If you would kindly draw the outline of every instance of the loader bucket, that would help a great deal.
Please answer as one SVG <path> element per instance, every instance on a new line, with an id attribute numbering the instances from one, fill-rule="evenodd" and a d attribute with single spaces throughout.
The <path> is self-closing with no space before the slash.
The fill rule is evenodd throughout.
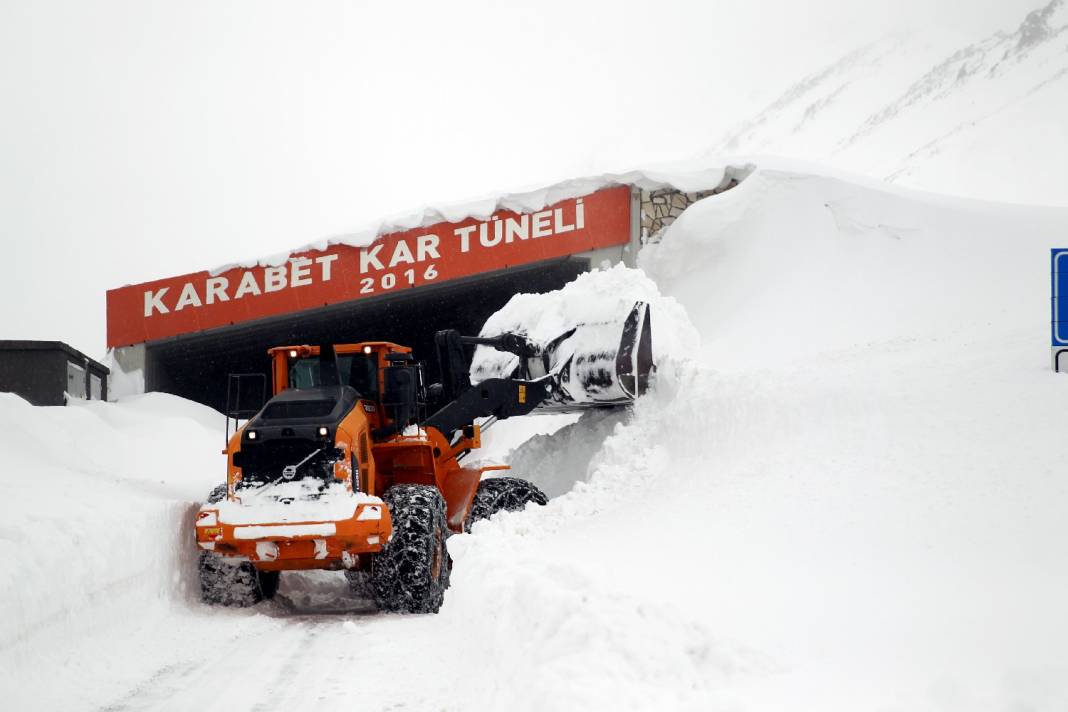
<path id="1" fill-rule="evenodd" d="M 546 342 L 540 343 L 512 333 L 512 344 L 516 338 L 524 340 L 524 346 L 507 353 L 480 348 L 472 365 L 472 380 L 479 381 L 492 377 L 545 379 L 551 396 L 537 409 L 541 411 L 571 411 L 583 408 L 628 404 L 646 391 L 653 367 L 650 308 L 646 302 L 636 302 L 625 312 L 612 305 L 606 305 L 605 313 L 580 322 Z M 484 336 L 479 342 L 485 343 L 501 338 Z"/>

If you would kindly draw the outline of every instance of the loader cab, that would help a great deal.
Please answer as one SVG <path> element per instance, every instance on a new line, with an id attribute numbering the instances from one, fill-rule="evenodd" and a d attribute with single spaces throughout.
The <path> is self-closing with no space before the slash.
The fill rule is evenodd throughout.
<path id="1" fill-rule="evenodd" d="M 341 385 L 352 386 L 364 399 L 378 401 L 383 390 L 385 377 L 385 370 L 389 365 L 388 354 L 410 354 L 412 349 L 389 342 L 360 342 L 362 343 L 334 345 Z M 272 396 L 291 388 L 298 389 L 316 388 L 323 385 L 320 381 L 320 346 L 299 345 L 276 347 L 268 350 L 272 363 Z"/>
<path id="2" fill-rule="evenodd" d="M 378 359 L 376 354 L 355 353 L 337 356 L 340 384 L 353 387 L 361 397 L 370 400 L 377 400 L 379 392 L 378 383 Z M 305 390 L 322 386 L 320 375 L 320 360 L 317 355 L 303 358 L 299 358 L 288 365 L 288 389 Z"/>
<path id="3" fill-rule="evenodd" d="M 336 356 L 339 385 L 352 387 L 358 394 L 360 399 L 374 403 L 379 417 L 371 417 L 377 427 L 399 431 L 416 417 L 423 387 L 422 366 L 413 361 L 411 348 L 388 342 L 361 342 L 354 344 L 342 344 L 333 346 Z M 300 345 L 277 347 L 269 350 L 272 362 L 272 388 L 275 396 L 288 390 L 306 390 L 323 386 L 319 346 Z"/>

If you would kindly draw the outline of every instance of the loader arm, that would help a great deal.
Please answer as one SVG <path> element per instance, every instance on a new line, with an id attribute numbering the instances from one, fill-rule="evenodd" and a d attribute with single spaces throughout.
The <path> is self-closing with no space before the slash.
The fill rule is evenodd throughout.
<path id="1" fill-rule="evenodd" d="M 424 427 L 432 427 L 447 435 L 472 424 L 476 418 L 493 416 L 501 420 L 530 413 L 548 398 L 549 390 L 544 380 L 534 381 L 494 378 L 466 388 L 457 397 L 421 423 Z"/>

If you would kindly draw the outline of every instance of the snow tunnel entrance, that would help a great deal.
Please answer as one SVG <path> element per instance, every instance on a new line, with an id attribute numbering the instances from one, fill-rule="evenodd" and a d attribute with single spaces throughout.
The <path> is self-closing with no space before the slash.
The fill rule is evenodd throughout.
<path id="1" fill-rule="evenodd" d="M 594 264 L 632 264 L 643 242 L 657 241 L 670 223 L 691 203 L 737 185 L 752 168 L 746 165 L 710 178 L 707 189 L 687 193 L 669 186 L 648 188 L 618 183 L 546 204 L 545 191 L 510 198 L 490 215 L 436 223 L 385 234 L 367 244 L 333 243 L 292 252 L 283 260 L 245 264 L 163 278 L 107 290 L 107 344 L 123 374 L 143 373 L 144 390 L 169 392 L 225 411 L 229 373 L 270 373 L 266 349 L 282 345 L 389 341 L 412 347 L 418 359 L 427 362 L 429 379 L 437 379 L 433 337 L 436 331 L 449 328 L 476 335 L 487 318 L 518 293 L 557 290 Z M 142 384 L 132 378 L 128 388 L 136 391 Z M 424 224 L 426 212 L 410 223 Z M 516 205 L 538 205 L 522 212 Z"/>
<path id="2" fill-rule="evenodd" d="M 590 268 L 588 259 L 573 257 L 502 272 L 351 302 L 180 336 L 145 345 L 145 390 L 166 392 L 205 404 L 223 412 L 225 407 L 227 383 L 229 373 L 261 373 L 270 378 L 269 347 L 294 344 L 347 343 L 377 340 L 390 341 L 413 348 L 417 359 L 427 362 L 427 377 L 434 382 L 438 377 L 433 338 L 438 329 L 455 328 L 466 334 L 477 334 L 486 319 L 518 292 L 547 292 L 559 288 Z"/>

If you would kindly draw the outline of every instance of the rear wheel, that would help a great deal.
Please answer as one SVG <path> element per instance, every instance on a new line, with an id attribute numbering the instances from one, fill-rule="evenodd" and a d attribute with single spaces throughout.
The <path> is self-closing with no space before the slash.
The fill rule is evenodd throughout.
<path id="1" fill-rule="evenodd" d="M 547 497 L 537 486 L 525 480 L 512 477 L 501 477 L 482 480 L 477 490 L 465 526 L 465 531 L 469 531 L 474 522 L 488 518 L 501 511 L 520 511 L 532 502 L 539 505 L 547 505 Z"/>
<path id="2" fill-rule="evenodd" d="M 422 485 L 395 485 L 382 496 L 390 510 L 392 521 L 392 537 L 384 548 L 372 561 L 369 581 L 372 593 L 379 607 L 385 610 L 415 613 L 437 613 L 443 601 L 444 591 L 448 587 L 451 564 L 446 548 L 447 530 L 444 499 L 436 487 Z"/>

